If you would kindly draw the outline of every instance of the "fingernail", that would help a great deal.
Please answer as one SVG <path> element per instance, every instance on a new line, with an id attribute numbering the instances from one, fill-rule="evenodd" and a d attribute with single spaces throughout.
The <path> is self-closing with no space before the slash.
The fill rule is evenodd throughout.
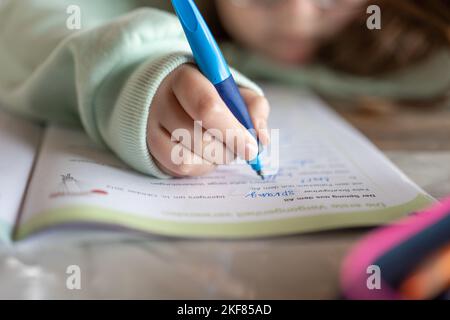
<path id="1" fill-rule="evenodd" d="M 256 141 L 252 143 L 247 143 L 246 146 L 246 154 L 247 160 L 252 160 L 256 158 L 258 154 L 259 150 Z"/>

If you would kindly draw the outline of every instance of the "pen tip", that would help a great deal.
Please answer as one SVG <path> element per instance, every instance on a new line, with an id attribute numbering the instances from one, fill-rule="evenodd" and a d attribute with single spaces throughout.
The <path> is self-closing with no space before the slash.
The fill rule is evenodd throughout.
<path id="1" fill-rule="evenodd" d="M 258 176 L 260 176 L 262 180 L 265 180 L 265 176 L 263 171 L 262 170 L 258 170 L 257 172 Z"/>

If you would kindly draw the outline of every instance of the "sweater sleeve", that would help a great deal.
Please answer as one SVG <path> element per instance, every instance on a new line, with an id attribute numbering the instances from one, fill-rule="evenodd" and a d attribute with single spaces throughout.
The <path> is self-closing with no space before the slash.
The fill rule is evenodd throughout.
<path id="1" fill-rule="evenodd" d="M 131 167 L 143 173 L 161 178 L 169 177 L 157 168 L 147 147 L 146 134 L 149 110 L 153 97 L 161 83 L 168 74 L 181 65 L 192 61 L 189 47 L 176 17 L 170 13 L 150 8 L 136 8 L 132 0 L 11 0 L 0 6 L 0 71 L 0 105 L 12 111 L 42 122 L 58 122 L 70 125 L 80 125 L 95 142 L 109 148 Z M 67 22 L 77 10 L 80 14 L 81 29 L 72 30 Z M 261 92 L 258 87 L 241 75 L 233 71 L 239 84 Z"/>

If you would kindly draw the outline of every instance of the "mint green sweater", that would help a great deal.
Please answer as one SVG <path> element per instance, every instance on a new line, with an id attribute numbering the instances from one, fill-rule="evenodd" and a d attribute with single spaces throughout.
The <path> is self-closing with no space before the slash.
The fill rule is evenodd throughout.
<path id="1" fill-rule="evenodd" d="M 168 11 L 170 2 L 165 0 L 8 0 L 0 5 L 0 106 L 22 115 L 44 122 L 52 121 L 81 126 L 94 141 L 107 147 L 133 168 L 143 173 L 161 178 L 166 177 L 155 165 L 146 145 L 146 132 L 149 109 L 154 95 L 163 79 L 178 66 L 192 61 L 189 48 L 176 17 Z M 450 86 L 450 57 L 447 51 L 413 70 L 383 79 L 360 79 L 338 74 L 319 66 L 285 70 L 255 56 L 231 48 L 226 50 L 232 63 L 251 76 L 257 76 L 294 84 L 308 86 L 323 93 L 342 96 L 369 94 L 390 97 L 426 98 L 446 91 Z M 71 30 L 65 25 L 69 16 L 66 8 L 76 4 L 81 10 L 81 30 Z M 232 71 L 239 85 L 250 88 L 260 93 L 259 88 L 239 73 Z"/>

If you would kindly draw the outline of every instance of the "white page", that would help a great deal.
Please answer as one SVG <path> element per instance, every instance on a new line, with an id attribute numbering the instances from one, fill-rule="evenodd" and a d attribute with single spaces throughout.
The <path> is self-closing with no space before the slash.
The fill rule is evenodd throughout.
<path id="1" fill-rule="evenodd" d="M 206 177 L 186 179 L 163 180 L 153 179 L 130 170 L 108 152 L 97 148 L 81 131 L 52 127 L 48 130 L 27 200 L 21 224 L 30 224 L 23 233 L 48 225 L 75 220 L 71 211 L 69 219 L 64 218 L 64 208 L 83 208 L 91 213 L 87 216 L 81 214 L 78 220 L 92 222 L 107 222 L 104 212 L 111 213 L 116 223 L 135 228 L 170 234 L 203 236 L 208 235 L 226 236 L 269 235 L 326 229 L 356 225 L 370 225 L 389 221 L 431 201 L 429 197 L 391 164 L 373 145 L 315 98 L 297 94 L 292 91 L 271 87 L 266 90 L 272 106 L 271 128 L 280 128 L 280 172 L 273 181 L 261 181 L 246 164 L 222 167 Z M 141 223 L 129 223 L 124 215 L 136 217 Z M 298 220 L 302 217 L 323 217 L 317 220 Z M 248 223 L 241 229 L 237 228 L 239 223 Z M 204 225 L 204 229 L 195 228 L 195 224 Z M 40 222 L 36 216 L 47 216 Z M 180 226 L 172 230 L 170 223 Z M 95 209 L 102 208 L 103 216 Z"/>
<path id="2" fill-rule="evenodd" d="M 9 238 L 17 217 L 28 181 L 33 162 L 39 145 L 42 128 L 25 120 L 17 117 L 0 110 L 0 230 L 1 237 Z"/>

